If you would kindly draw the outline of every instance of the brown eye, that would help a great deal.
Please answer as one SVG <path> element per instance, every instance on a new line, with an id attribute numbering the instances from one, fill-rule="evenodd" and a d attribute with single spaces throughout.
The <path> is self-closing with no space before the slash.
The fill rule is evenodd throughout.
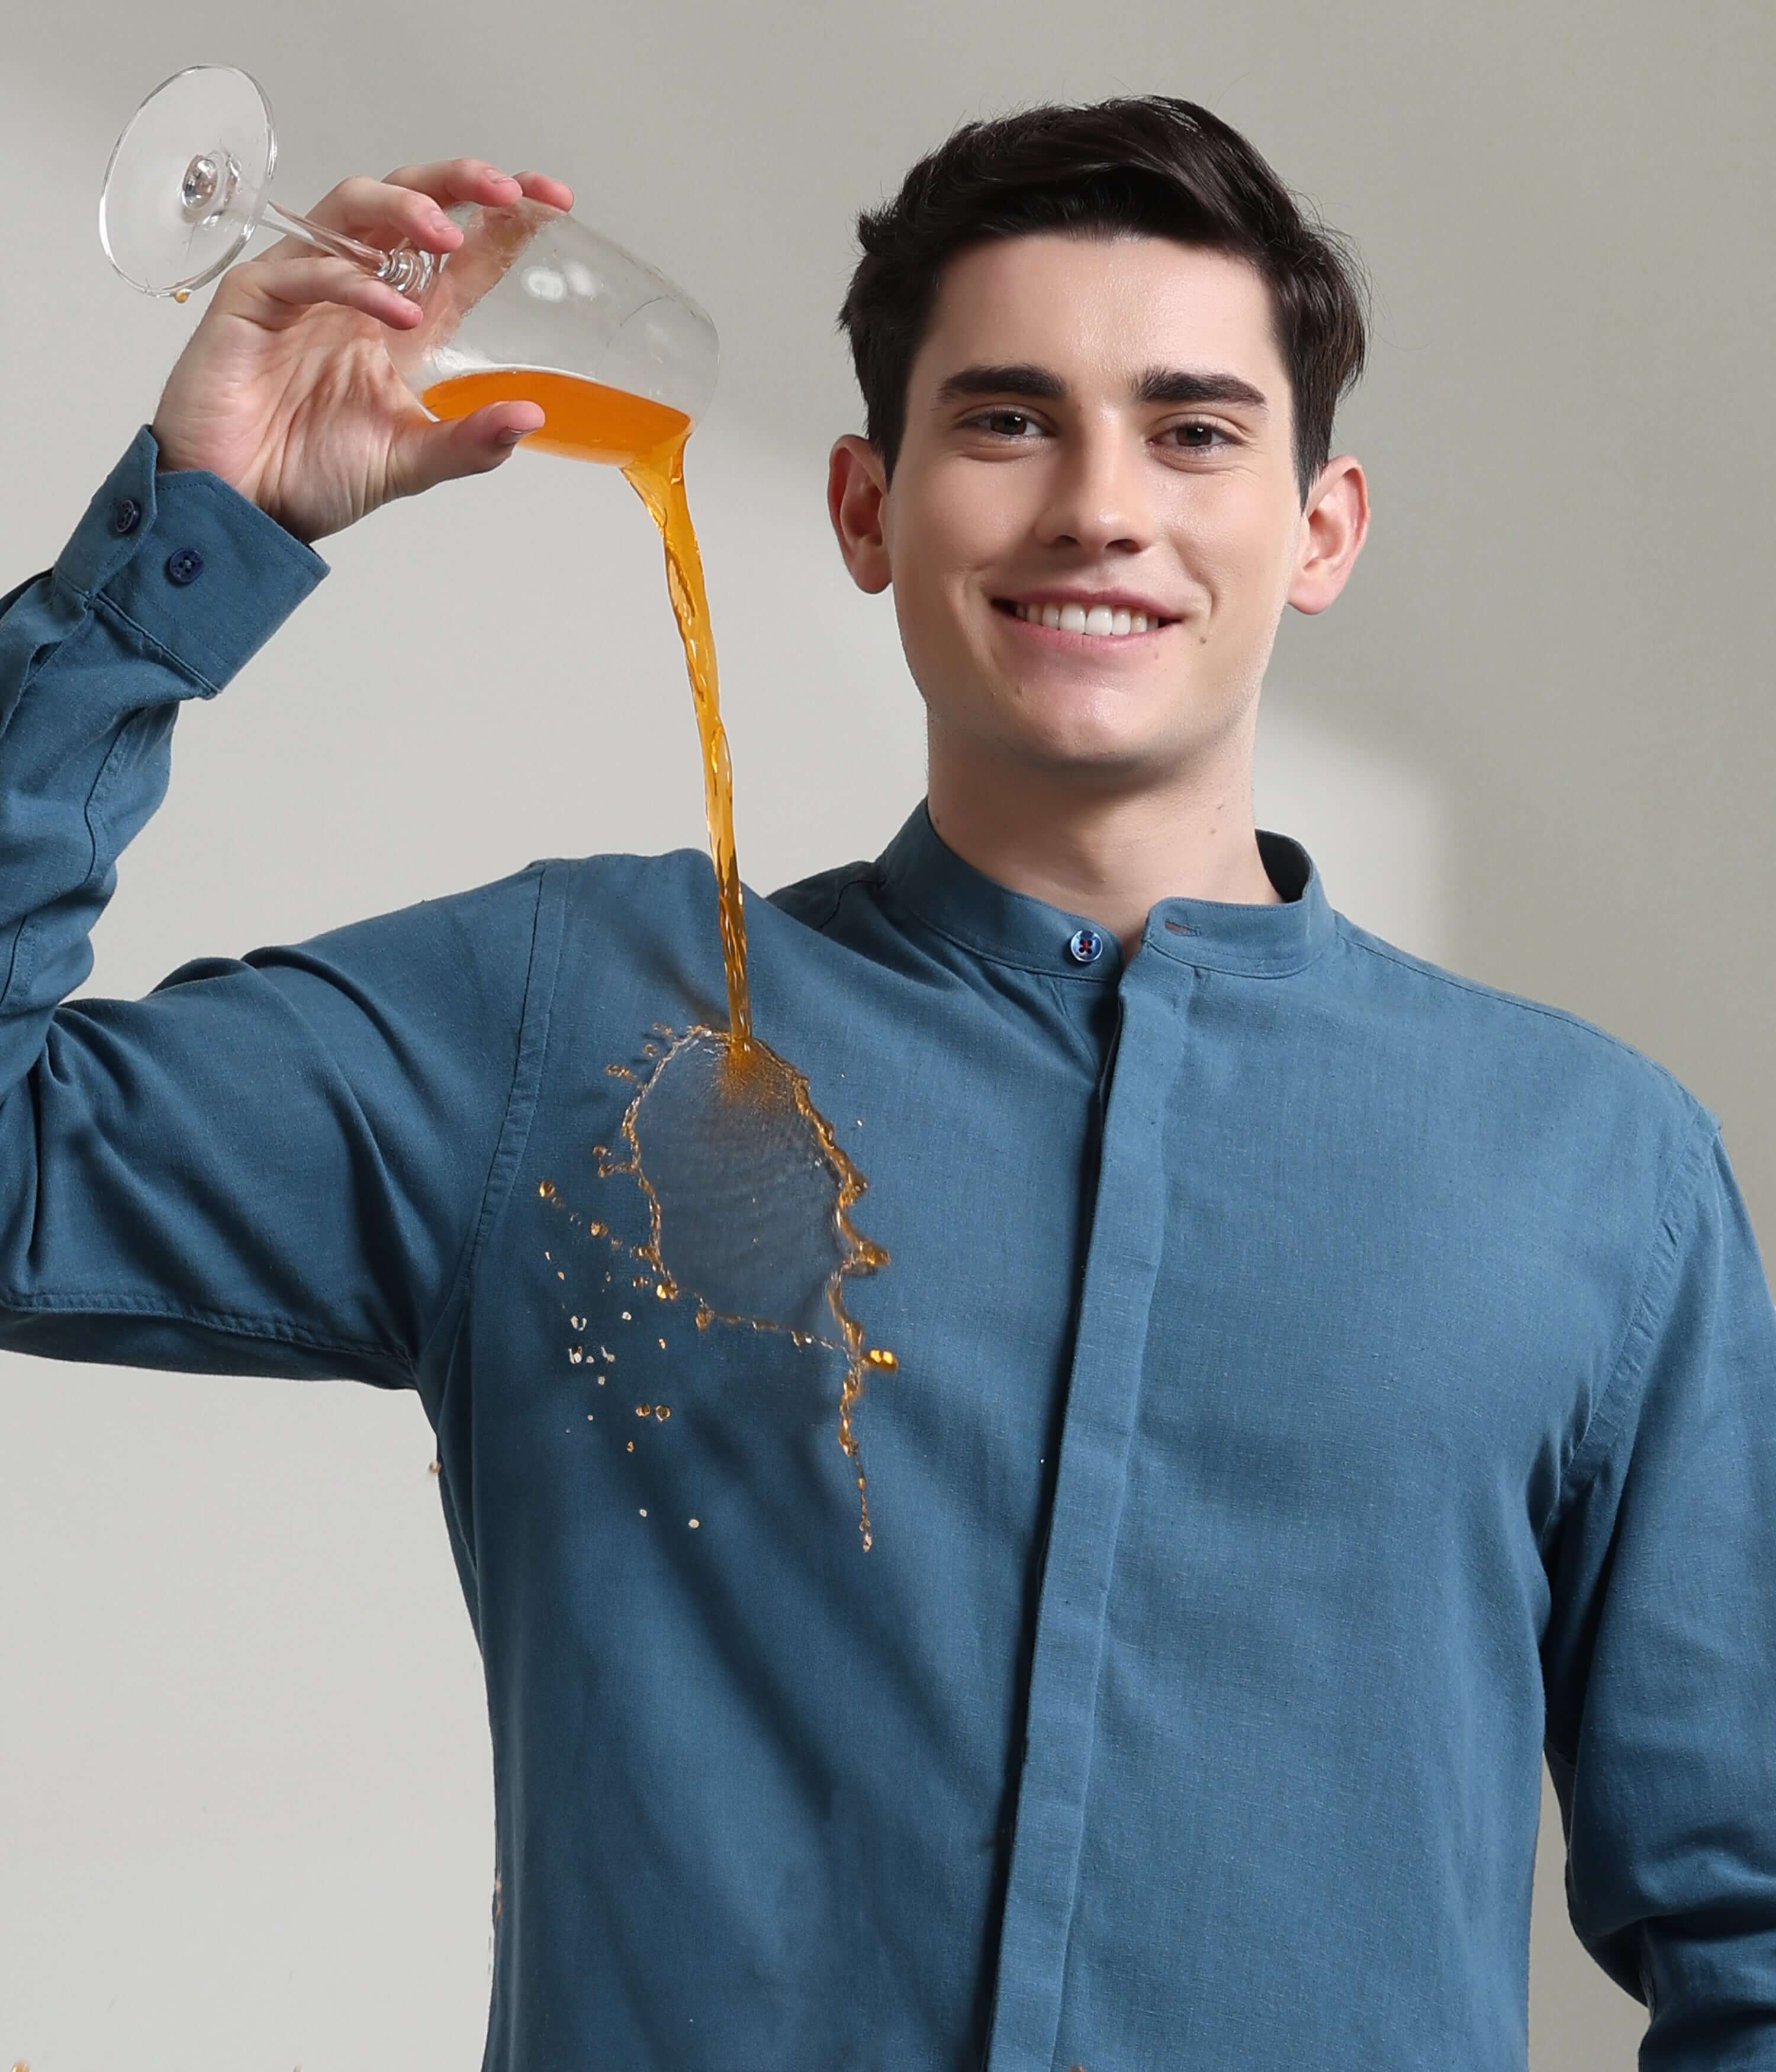
<path id="1" fill-rule="evenodd" d="M 965 421 L 968 426 L 985 429 L 1001 425 L 1008 421 L 1020 425 L 1028 425 L 1035 421 L 1026 413 L 1015 409 L 1001 409 L 981 413 Z M 1001 435 L 1015 438 L 1019 435 L 1013 433 Z"/>
<path id="2" fill-rule="evenodd" d="M 1170 428 L 1172 431 L 1182 434 L 1206 433 L 1223 445 L 1235 443 L 1219 426 L 1203 421 L 1191 421 Z M 1207 452 L 1215 450 L 1215 446 L 1207 442 L 1190 442 L 1182 446 L 1185 450 Z"/>

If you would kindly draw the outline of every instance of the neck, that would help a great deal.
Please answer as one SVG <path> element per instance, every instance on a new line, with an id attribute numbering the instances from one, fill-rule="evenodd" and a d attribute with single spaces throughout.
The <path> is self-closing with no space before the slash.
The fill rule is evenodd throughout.
<path id="1" fill-rule="evenodd" d="M 1178 897 L 1242 903 L 1282 903 L 1261 862 L 1252 817 L 1249 761 L 1211 773 L 1174 772 L 1163 782 L 1124 790 L 1082 782 L 1079 771 L 1026 765 L 1008 768 L 1001 752 L 976 758 L 940 745 L 933 736 L 927 801 L 933 827 L 947 847 L 1002 886 L 1089 918 L 1117 939 L 1126 957 L 1138 948 L 1148 915 L 1159 900 Z"/>

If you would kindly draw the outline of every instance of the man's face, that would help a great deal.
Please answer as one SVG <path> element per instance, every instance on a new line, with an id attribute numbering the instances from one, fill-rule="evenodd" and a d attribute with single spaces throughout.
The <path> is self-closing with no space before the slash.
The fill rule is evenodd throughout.
<path id="1" fill-rule="evenodd" d="M 980 245 L 951 260 L 910 379 L 905 436 L 886 494 L 874 450 L 852 438 L 835 447 L 828 504 L 853 578 L 867 590 L 891 584 L 907 664 L 928 706 L 933 751 L 1066 770 L 1113 787 L 1213 760 L 1234 735 L 1247 735 L 1283 605 L 1322 610 L 1342 585 L 1355 545 L 1334 577 L 1321 569 L 1293 476 L 1290 393 L 1260 276 L 1244 261 L 1157 237 L 1041 232 Z M 1016 603 L 1084 607 L 1084 631 L 1054 630 L 1016 616 Z M 1209 376 L 1223 393 L 1187 401 L 1189 376 Z M 1145 606 L 1149 630 L 1118 615 Z"/>

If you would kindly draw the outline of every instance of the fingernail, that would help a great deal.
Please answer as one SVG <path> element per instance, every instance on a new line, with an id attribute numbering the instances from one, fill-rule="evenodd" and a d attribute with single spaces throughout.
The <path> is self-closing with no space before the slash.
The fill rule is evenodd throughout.
<path id="1" fill-rule="evenodd" d="M 504 446 L 514 446 L 536 427 L 508 428 L 502 430 L 496 437 L 496 442 Z"/>

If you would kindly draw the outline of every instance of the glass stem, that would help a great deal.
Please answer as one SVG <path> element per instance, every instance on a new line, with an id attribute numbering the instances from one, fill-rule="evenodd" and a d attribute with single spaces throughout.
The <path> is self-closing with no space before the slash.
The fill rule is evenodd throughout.
<path id="1" fill-rule="evenodd" d="M 435 256 L 405 244 L 387 252 L 373 247 L 292 212 L 286 212 L 268 199 L 261 220 L 262 225 L 275 224 L 290 235 L 333 256 L 352 260 L 364 271 L 417 302 L 423 294 L 436 269 Z"/>

